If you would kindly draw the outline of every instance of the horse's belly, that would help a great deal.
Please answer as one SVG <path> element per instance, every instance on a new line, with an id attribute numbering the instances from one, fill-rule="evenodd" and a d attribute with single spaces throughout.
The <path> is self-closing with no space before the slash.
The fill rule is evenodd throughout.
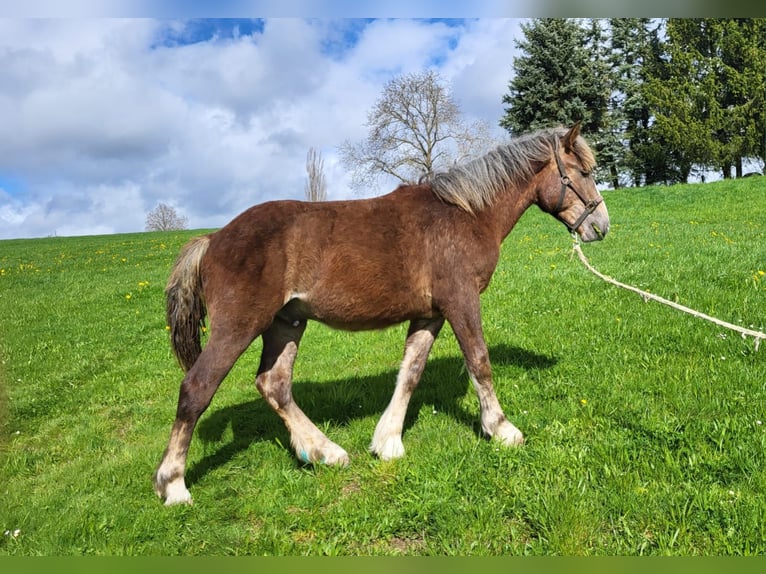
<path id="1" fill-rule="evenodd" d="M 325 294 L 321 296 L 305 294 L 294 294 L 277 315 L 290 322 L 305 320 L 315 320 L 333 328 L 352 331 L 383 329 L 412 319 L 429 318 L 435 315 L 430 303 L 430 298 L 425 295 L 413 297 L 385 298 L 367 298 L 363 296 L 344 296 L 337 294 Z"/>

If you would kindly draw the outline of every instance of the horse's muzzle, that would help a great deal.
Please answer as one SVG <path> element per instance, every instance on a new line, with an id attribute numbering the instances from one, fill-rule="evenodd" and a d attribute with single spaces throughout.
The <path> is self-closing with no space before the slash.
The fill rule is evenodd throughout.
<path id="1" fill-rule="evenodd" d="M 607 210 L 603 201 L 575 230 L 583 242 L 599 241 L 605 238 L 610 226 L 610 222 Z"/>

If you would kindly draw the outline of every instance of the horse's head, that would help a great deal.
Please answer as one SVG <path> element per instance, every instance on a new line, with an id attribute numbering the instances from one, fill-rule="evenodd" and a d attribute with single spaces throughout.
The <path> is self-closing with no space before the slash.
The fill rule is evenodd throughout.
<path id="1" fill-rule="evenodd" d="M 576 232 L 584 242 L 603 239 L 609 228 L 609 218 L 606 206 L 596 187 L 592 172 L 595 167 L 595 161 L 593 153 L 583 138 L 579 135 L 580 126 L 579 122 L 562 135 L 555 133 L 553 143 L 551 160 L 537 175 L 537 204 L 543 210 L 551 214 L 564 224 L 572 233 Z"/>

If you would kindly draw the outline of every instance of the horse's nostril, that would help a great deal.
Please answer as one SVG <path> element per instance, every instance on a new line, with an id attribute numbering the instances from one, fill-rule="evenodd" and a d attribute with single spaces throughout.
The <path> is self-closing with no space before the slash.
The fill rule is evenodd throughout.
<path id="1" fill-rule="evenodd" d="M 591 226 L 594 231 L 600 240 L 604 238 L 605 236 L 606 231 L 602 231 L 598 224 L 592 222 Z"/>

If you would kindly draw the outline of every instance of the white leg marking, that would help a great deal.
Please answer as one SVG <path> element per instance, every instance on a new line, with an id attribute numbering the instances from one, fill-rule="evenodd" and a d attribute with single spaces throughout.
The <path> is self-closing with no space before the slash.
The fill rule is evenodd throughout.
<path id="1" fill-rule="evenodd" d="M 330 465 L 347 466 L 350 461 L 349 456 L 343 448 L 328 439 L 323 434 L 321 440 L 316 437 L 310 437 L 292 438 L 294 449 L 299 459 L 307 463 L 318 463 Z"/>
<path id="2" fill-rule="evenodd" d="M 390 402 L 376 426 L 369 450 L 383 460 L 389 460 L 404 457 L 405 451 L 401 438 L 406 413 L 410 399 L 423 371 L 430 350 L 435 338 L 435 332 L 425 328 L 410 333 L 407 340 L 404 357 L 398 373 L 395 389 Z"/>
<path id="3" fill-rule="evenodd" d="M 184 478 L 179 478 L 168 483 L 165 489 L 165 505 L 167 506 L 184 503 L 187 504 L 192 504 L 192 497 L 185 485 Z"/>
<path id="4" fill-rule="evenodd" d="M 153 478 L 155 492 L 161 498 L 165 499 L 165 504 L 170 505 L 180 503 L 191 503 L 191 496 L 185 485 L 184 478 L 184 473 L 186 457 L 186 450 L 181 446 L 184 442 L 184 438 L 190 427 L 185 423 L 176 422 L 172 430 L 168 446 L 161 462 Z"/>
<path id="5" fill-rule="evenodd" d="M 328 439 L 322 449 L 321 448 L 322 455 L 320 462 L 328 465 L 347 466 L 350 461 L 348 453 L 341 447 Z"/>
<path id="6" fill-rule="evenodd" d="M 398 415 L 391 414 L 398 405 L 392 401 L 382 416 L 376 427 L 370 448 L 370 451 L 383 460 L 389 460 L 404 457 L 405 451 L 401 437 L 401 426 L 396 424 L 396 420 L 403 420 L 404 414 Z"/>
<path id="7" fill-rule="evenodd" d="M 474 375 L 469 373 L 470 378 L 479 398 L 481 414 L 482 429 L 487 435 L 500 441 L 504 446 L 513 447 L 523 444 L 524 438 L 520 430 L 507 420 L 505 416 L 494 392 L 491 387 L 486 387 L 480 384 Z"/>
<path id="8" fill-rule="evenodd" d="M 287 406 L 277 411 L 285 422 L 291 437 L 291 442 L 298 458 L 307 463 L 319 463 L 344 466 L 349 465 L 349 456 L 344 449 L 327 438 L 292 400 Z"/>
<path id="9" fill-rule="evenodd" d="M 524 438 L 520 430 L 507 420 L 505 420 L 496 428 L 493 437 L 497 439 L 506 446 L 513 447 L 523 444 Z"/>

